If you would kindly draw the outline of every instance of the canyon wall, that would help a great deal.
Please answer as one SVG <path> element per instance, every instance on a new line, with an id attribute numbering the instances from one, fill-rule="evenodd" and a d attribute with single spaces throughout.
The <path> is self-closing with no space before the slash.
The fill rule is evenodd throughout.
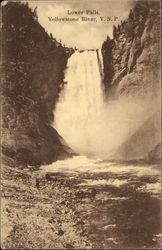
<path id="1" fill-rule="evenodd" d="M 64 47 L 63 48 L 62 44 L 54 39 L 51 34 L 49 36 L 44 28 L 39 24 L 36 11 L 29 8 L 27 3 L 9 2 L 2 9 L 2 27 L 1 31 L 2 37 L 2 97 L 2 150 L 3 154 L 2 157 L 8 164 L 12 163 L 20 165 L 37 165 L 51 162 L 58 159 L 68 156 L 71 152 L 57 132 L 51 125 L 54 118 L 53 113 L 54 108 L 57 101 L 58 95 L 63 83 L 64 73 L 69 56 L 73 53 L 73 49 Z"/>
<path id="2" fill-rule="evenodd" d="M 130 11 L 128 18 L 117 26 L 114 26 L 113 33 L 113 39 L 107 38 L 103 44 L 102 49 L 104 68 L 104 83 L 107 94 L 108 102 L 112 99 L 129 99 L 128 106 L 129 104 L 131 109 L 131 101 L 137 103 L 139 108 L 145 105 L 146 112 L 144 113 L 148 114 L 148 119 L 144 120 L 143 123 L 137 131 L 132 135 L 128 139 L 116 153 L 116 157 L 127 159 L 147 157 L 148 152 L 154 152 L 154 150 L 160 142 L 160 60 L 160 2 L 152 1 L 137 1 L 133 8 Z M 132 107 L 132 114 L 134 111 L 134 123 L 137 119 L 135 110 Z"/>
<path id="3" fill-rule="evenodd" d="M 153 91 L 153 92 L 159 88 L 160 78 L 160 8 L 160 2 L 143 1 L 139 1 L 135 6 L 130 12 L 128 18 L 116 27 L 114 25 L 113 34 L 113 39 L 107 38 L 102 47 L 102 51 L 104 59 L 104 80 L 107 91 L 109 88 L 115 92 L 115 94 L 124 94 L 133 93 L 137 92 L 143 94 L 143 90 Z"/>
<path id="4" fill-rule="evenodd" d="M 13 2 L 8 2 L 2 9 L 2 25 L 1 29 L 2 39 L 2 72 L 1 76 L 2 84 L 2 158 L 7 164 L 28 165 L 37 165 L 50 163 L 58 159 L 64 158 L 72 154 L 71 151 L 57 132 L 52 126 L 54 118 L 53 113 L 58 97 L 59 93 L 63 86 L 64 72 L 66 68 L 68 58 L 75 51 L 71 48 L 67 48 L 46 32 L 44 28 L 39 24 L 36 11 L 29 8 L 27 3 L 25 4 Z M 107 38 L 102 47 L 104 74 L 104 83 L 107 96 L 108 102 L 113 99 L 129 98 L 128 102 L 121 101 L 131 108 L 134 115 L 134 122 L 140 118 L 136 116 L 135 108 L 145 105 L 146 113 L 150 112 L 151 116 L 146 117 L 134 133 L 129 135 L 127 139 L 118 150 L 113 158 L 118 159 L 130 159 L 146 157 L 148 159 L 154 158 L 154 151 L 157 158 L 160 141 L 160 103 L 159 101 L 160 95 L 160 7 L 159 2 L 141 1 L 136 3 L 134 7 L 130 12 L 128 18 L 113 29 L 113 39 Z M 134 106 L 130 106 L 133 99 Z M 125 110 L 129 111 L 127 106 Z"/>

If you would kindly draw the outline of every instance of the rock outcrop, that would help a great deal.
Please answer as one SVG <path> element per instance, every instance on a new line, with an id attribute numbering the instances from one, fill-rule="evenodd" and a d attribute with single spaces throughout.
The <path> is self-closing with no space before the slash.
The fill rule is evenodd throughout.
<path id="1" fill-rule="evenodd" d="M 58 95 L 63 83 L 64 73 L 69 56 L 73 53 L 73 49 L 63 47 L 61 43 L 57 42 L 52 36 L 47 34 L 45 30 L 38 22 L 37 17 L 36 10 L 31 10 L 28 5 L 16 2 L 8 2 L 2 9 L 2 49 L 3 55 L 2 74 L 2 110 L 3 108 L 2 118 L 3 122 L 2 127 L 2 150 L 4 155 L 4 159 L 12 159 L 15 164 L 27 164 L 34 165 L 48 163 L 67 156 L 71 153 L 70 149 L 64 144 L 62 139 L 58 134 L 56 130 L 52 128 L 51 124 L 54 118 L 53 112 L 57 99 Z"/>
<path id="2" fill-rule="evenodd" d="M 159 89 L 160 83 L 160 20 L 160 2 L 144 1 L 138 1 L 133 9 L 129 12 L 129 17 L 118 26 L 119 27 L 114 26 L 113 33 L 113 37 L 112 41 L 108 36 L 107 39 L 103 44 L 102 49 L 104 68 L 104 81 L 106 89 L 108 92 L 113 90 L 113 94 L 118 95 L 133 94 L 137 93 L 141 95 L 147 92 L 154 94 Z"/>
<path id="3" fill-rule="evenodd" d="M 129 98 L 129 105 L 131 106 L 130 101 L 138 103 L 139 109 L 145 105 L 145 115 L 149 118 L 142 117 L 139 119 L 143 120 L 143 125 L 140 125 L 139 129 L 135 131 L 133 135 L 131 134 L 115 154 L 115 159 L 119 158 L 128 160 L 136 158 L 145 158 L 150 150 L 160 143 L 160 114 L 159 116 L 160 108 L 160 76 L 160 3 L 151 1 L 137 1 L 126 20 L 121 22 L 118 26 L 114 26 L 113 33 L 113 39 L 108 38 L 103 44 L 102 49 L 104 69 L 104 83 L 108 98 L 108 102 L 115 98 L 117 100 L 121 98 Z M 134 114 L 134 123 L 138 118 L 135 111 L 132 106 L 132 111 Z"/>

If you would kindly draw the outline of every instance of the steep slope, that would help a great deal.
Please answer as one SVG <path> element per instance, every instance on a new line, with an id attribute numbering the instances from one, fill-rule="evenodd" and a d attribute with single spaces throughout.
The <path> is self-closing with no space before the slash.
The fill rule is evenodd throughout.
<path id="1" fill-rule="evenodd" d="M 160 2 L 142 1 L 138 1 L 133 10 L 130 11 L 129 16 L 126 20 L 121 23 L 118 27 L 114 26 L 113 35 L 112 41 L 108 36 L 106 41 L 103 44 L 102 48 L 102 52 L 104 59 L 104 80 L 105 86 L 107 90 L 113 90 L 115 94 L 133 94 L 137 93 L 146 94 L 146 91 L 150 92 L 153 91 L 153 93 L 159 90 L 160 82 L 160 20 Z"/>
<path id="2" fill-rule="evenodd" d="M 28 6 L 29 5 L 16 2 L 8 2 L 2 9 L 2 49 L 3 55 L 2 74 L 2 106 L 3 110 L 2 117 L 2 149 L 4 155 L 14 160 L 14 164 L 29 164 L 33 165 L 47 163 L 51 162 L 59 158 L 69 155 L 68 148 L 62 143 L 58 134 L 50 125 L 53 120 L 53 110 L 57 100 L 58 94 L 61 88 L 63 82 L 64 74 L 68 57 L 73 53 L 73 49 L 65 48 L 53 38 L 52 35 L 48 35 L 38 22 L 37 17 L 36 10 L 32 11 Z"/>
<path id="3" fill-rule="evenodd" d="M 127 138 L 127 141 L 121 145 L 114 157 L 129 160 L 127 159 L 147 157 L 149 151 L 151 150 L 160 143 L 160 2 L 156 1 L 137 1 L 134 7 L 130 12 L 128 18 L 119 25 L 113 29 L 113 39 L 108 38 L 103 44 L 102 49 L 104 68 L 104 82 L 109 102 L 112 99 L 120 100 L 122 98 L 128 99 L 138 103 L 139 108 L 145 108 L 145 117 L 140 117 L 140 119 L 144 121 L 142 126 Z M 136 110 L 132 109 L 132 113 L 134 113 L 134 123 L 139 117 L 136 117 Z M 131 105 L 129 101 L 130 109 Z M 148 117 L 147 122 L 146 117 Z"/>

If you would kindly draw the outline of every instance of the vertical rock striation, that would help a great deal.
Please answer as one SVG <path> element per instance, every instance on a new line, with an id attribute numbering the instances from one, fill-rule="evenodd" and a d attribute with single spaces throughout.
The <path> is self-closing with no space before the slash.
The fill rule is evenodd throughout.
<path id="1" fill-rule="evenodd" d="M 143 94 L 147 92 L 151 93 L 155 93 L 159 89 L 160 75 L 160 52 L 160 3 L 152 1 L 138 1 L 133 9 L 129 12 L 129 17 L 118 26 L 114 26 L 113 33 L 113 38 L 112 40 L 108 37 L 106 41 L 103 44 L 102 48 L 102 52 L 104 59 L 104 72 L 105 76 L 104 81 L 106 89 L 112 90 L 115 95 L 138 93 Z"/>

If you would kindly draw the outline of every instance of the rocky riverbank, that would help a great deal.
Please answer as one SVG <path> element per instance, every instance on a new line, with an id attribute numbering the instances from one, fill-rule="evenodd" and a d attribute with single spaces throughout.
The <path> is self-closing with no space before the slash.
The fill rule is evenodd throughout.
<path id="1" fill-rule="evenodd" d="M 84 248 L 91 248 L 91 243 L 87 238 L 86 233 L 83 228 L 83 222 L 79 210 L 82 210 L 81 200 L 76 199 L 76 190 L 71 188 L 76 182 L 71 178 L 67 178 L 64 175 L 49 179 L 47 175 L 42 175 L 39 171 L 35 171 L 27 169 L 20 170 L 4 166 L 2 169 L 2 197 L 1 201 L 2 207 L 1 209 L 2 213 L 1 217 L 2 219 L 2 233 L 1 237 L 2 249 L 70 249 L 83 247 Z"/>
<path id="2" fill-rule="evenodd" d="M 160 245 L 161 234 L 160 227 L 160 166 L 157 164 L 150 165 L 145 162 L 115 162 L 97 161 L 83 157 L 77 156 L 72 159 L 56 162 L 48 166 L 41 167 L 40 169 L 33 167 L 23 168 L 25 169 L 5 166 L 2 167 L 2 182 L 1 217 L 2 233 L 1 237 L 2 249 L 122 249 L 143 249 L 158 248 Z"/>

